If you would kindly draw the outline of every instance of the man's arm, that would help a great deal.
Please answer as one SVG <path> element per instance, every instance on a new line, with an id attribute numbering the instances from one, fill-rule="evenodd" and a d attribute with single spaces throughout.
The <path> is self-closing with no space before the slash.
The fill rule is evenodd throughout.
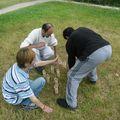
<path id="1" fill-rule="evenodd" d="M 55 38 L 54 34 L 52 34 L 49 41 L 49 45 L 53 47 L 54 53 L 55 58 L 57 55 L 57 51 L 56 47 L 58 43 L 56 38 Z"/>
<path id="2" fill-rule="evenodd" d="M 71 55 L 68 55 L 68 65 L 70 70 L 74 65 L 76 60 L 75 61 L 75 56 Z"/>
<path id="3" fill-rule="evenodd" d="M 25 47 L 33 49 L 31 48 L 41 48 L 45 46 L 45 42 L 41 42 L 37 44 L 30 44 L 23 46 L 25 45 L 20 46 L 20 48 L 25 48 Z"/>
<path id="4" fill-rule="evenodd" d="M 37 44 L 31 44 L 28 46 L 27 47 L 32 49 L 33 48 L 41 48 L 45 46 L 45 42 L 41 42 Z"/>
<path id="5" fill-rule="evenodd" d="M 71 44 L 71 40 L 70 42 L 68 41 L 66 45 L 66 50 L 68 54 L 68 66 L 70 70 L 74 65 L 76 60 L 76 54 L 75 56 L 76 51 L 75 53 L 76 50 L 72 43 Z"/>
<path id="6" fill-rule="evenodd" d="M 38 29 L 34 29 L 25 39 L 21 44 L 20 47 L 21 48 L 27 47 L 32 48 L 40 48 L 45 46 L 45 42 L 40 41 L 42 42 L 38 42 L 40 43 L 35 42 L 38 38 L 39 34 L 39 30 Z M 36 43 L 36 44 L 35 45 L 35 43 Z"/>
<path id="7" fill-rule="evenodd" d="M 54 52 L 54 57 L 57 57 L 57 51 L 56 46 L 53 46 Z"/>

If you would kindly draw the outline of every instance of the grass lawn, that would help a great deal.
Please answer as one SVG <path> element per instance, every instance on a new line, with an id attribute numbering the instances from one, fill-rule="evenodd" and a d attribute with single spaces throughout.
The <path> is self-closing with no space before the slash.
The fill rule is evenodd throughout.
<path id="1" fill-rule="evenodd" d="M 98 69 L 99 80 L 95 86 L 89 84 L 87 80 L 84 80 L 80 85 L 78 92 L 78 108 L 76 111 L 72 111 L 61 108 L 56 104 L 56 98 L 65 96 L 65 87 L 67 79 L 66 74 L 67 73 L 66 69 L 60 66 L 61 74 L 61 78 L 59 78 L 59 95 L 54 95 L 53 87 L 54 83 L 53 78 L 56 76 L 51 74 L 51 79 L 50 83 L 46 85 L 44 89 L 40 95 L 40 100 L 53 108 L 54 112 L 50 114 L 44 113 L 40 110 L 26 111 L 22 110 L 17 107 L 12 106 L 8 104 L 3 100 L 2 94 L 0 91 L 0 119 L 3 120 L 119 120 L 120 116 L 120 11 L 104 9 L 93 7 L 84 6 L 70 3 L 53 2 L 49 2 L 38 5 L 26 8 L 9 13 L 8 14 L 0 15 L 0 86 L 2 83 L 2 79 L 5 73 L 9 68 L 15 61 L 16 54 L 19 49 L 20 44 L 31 30 L 35 28 L 40 27 L 43 23 L 50 22 L 54 24 L 55 30 L 55 34 L 59 42 L 58 47 L 58 51 L 59 55 L 62 60 L 66 61 L 67 57 L 64 46 L 65 46 L 65 41 L 62 36 L 62 32 L 65 27 L 70 26 L 76 28 L 82 26 L 90 28 L 94 30 L 99 33 L 112 44 L 113 50 L 113 55 L 111 60 L 99 66 Z M 33 69 L 31 74 L 31 78 L 35 78 L 39 76 Z M 50 69 L 49 66 L 45 68 L 49 73 Z M 0 89 L 1 92 L 1 86 Z"/>
<path id="2" fill-rule="evenodd" d="M 5 7 L 10 6 L 15 4 L 25 2 L 32 1 L 34 0 L 0 0 L 0 9 Z"/>

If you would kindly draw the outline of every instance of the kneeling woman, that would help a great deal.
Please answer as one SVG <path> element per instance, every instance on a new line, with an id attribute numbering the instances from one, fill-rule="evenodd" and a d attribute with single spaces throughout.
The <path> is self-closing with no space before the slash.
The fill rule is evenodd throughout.
<path id="1" fill-rule="evenodd" d="M 19 50 L 16 57 L 17 63 L 14 64 L 7 72 L 3 79 L 2 89 L 2 93 L 5 100 L 6 101 L 11 104 L 15 105 L 19 105 L 20 104 L 24 106 L 24 108 L 29 109 L 33 109 L 37 107 L 41 108 L 43 111 L 49 113 L 53 111 L 54 110 L 41 102 L 40 101 L 36 96 L 40 93 L 45 84 L 45 79 L 42 77 L 40 77 L 33 81 L 29 79 L 29 74 L 28 72 L 30 68 L 35 67 L 44 66 L 48 64 L 55 63 L 57 62 L 58 58 L 56 58 L 52 60 L 42 61 L 35 63 L 35 54 L 31 49 L 27 48 L 23 48 Z"/>

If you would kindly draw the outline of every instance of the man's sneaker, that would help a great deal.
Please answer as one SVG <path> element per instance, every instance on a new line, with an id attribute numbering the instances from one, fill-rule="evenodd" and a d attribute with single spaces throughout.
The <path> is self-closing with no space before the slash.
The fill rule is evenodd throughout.
<path id="1" fill-rule="evenodd" d="M 96 83 L 96 81 L 90 81 L 91 84 L 95 85 Z"/>
<path id="2" fill-rule="evenodd" d="M 57 100 L 57 104 L 62 107 L 67 109 L 74 110 L 77 108 L 73 108 L 68 105 L 66 101 L 66 99 L 62 98 L 58 98 Z"/>
<path id="3" fill-rule="evenodd" d="M 38 105 L 36 105 L 33 103 L 29 104 L 31 105 L 22 105 L 22 108 L 25 110 L 31 110 L 39 108 L 36 106 Z"/>

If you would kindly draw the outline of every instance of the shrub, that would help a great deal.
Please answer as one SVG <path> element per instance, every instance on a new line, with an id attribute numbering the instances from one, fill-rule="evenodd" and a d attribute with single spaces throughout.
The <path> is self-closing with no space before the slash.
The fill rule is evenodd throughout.
<path id="1" fill-rule="evenodd" d="M 74 0 L 72 1 L 83 2 L 91 3 L 104 5 L 115 6 L 120 7 L 120 0 Z"/>

